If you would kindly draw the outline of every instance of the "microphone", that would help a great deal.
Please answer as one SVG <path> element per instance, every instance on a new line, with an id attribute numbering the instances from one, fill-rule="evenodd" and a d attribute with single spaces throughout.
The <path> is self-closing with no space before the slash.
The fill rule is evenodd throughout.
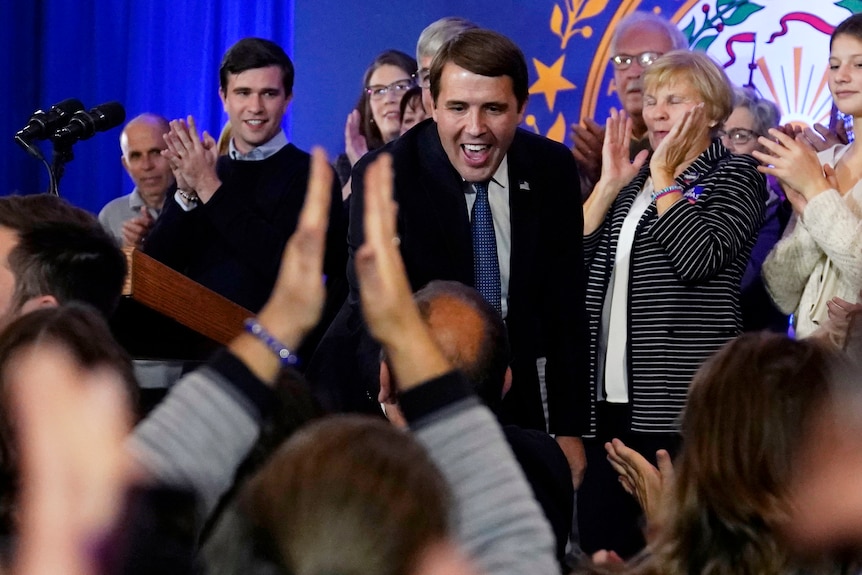
<path id="1" fill-rule="evenodd" d="M 29 152 L 33 141 L 50 137 L 54 131 L 68 123 L 72 115 L 84 109 L 83 105 L 78 99 L 71 98 L 53 105 L 47 112 L 38 110 L 33 114 L 25 127 L 16 133 L 15 141 Z"/>
<path id="2" fill-rule="evenodd" d="M 120 125 L 125 121 L 125 108 L 118 102 L 109 102 L 93 108 L 88 112 L 81 110 L 75 112 L 66 126 L 55 131 L 50 137 L 55 144 L 61 146 L 69 146 L 80 140 L 84 140 L 93 136 L 96 132 L 105 131 Z"/>

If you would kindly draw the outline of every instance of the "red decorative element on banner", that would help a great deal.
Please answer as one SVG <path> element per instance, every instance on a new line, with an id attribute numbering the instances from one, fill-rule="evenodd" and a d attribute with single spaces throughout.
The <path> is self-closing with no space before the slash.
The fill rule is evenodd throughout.
<path id="1" fill-rule="evenodd" d="M 724 68 L 727 68 L 736 62 L 736 55 L 733 46 L 736 42 L 755 43 L 756 35 L 750 31 L 746 33 L 739 33 L 729 38 L 726 42 L 726 52 L 730 58 L 729 61 L 724 64 Z"/>
<path id="2" fill-rule="evenodd" d="M 771 43 L 778 37 L 785 35 L 788 31 L 787 23 L 791 21 L 797 21 L 805 23 L 811 26 L 822 33 L 831 35 L 834 30 L 834 27 L 815 15 L 802 12 L 794 12 L 785 15 L 780 20 L 781 30 L 773 34 L 767 42 L 767 44 Z"/>

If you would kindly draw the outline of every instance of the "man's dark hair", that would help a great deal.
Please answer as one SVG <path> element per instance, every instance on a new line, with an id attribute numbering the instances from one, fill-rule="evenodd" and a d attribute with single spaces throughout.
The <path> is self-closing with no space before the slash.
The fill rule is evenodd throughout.
<path id="1" fill-rule="evenodd" d="M 528 71 L 525 58 L 521 50 L 507 37 L 494 31 L 483 29 L 473 29 L 462 32 L 444 44 L 437 53 L 432 62 L 430 72 L 431 93 L 436 104 L 441 89 L 440 82 L 443 68 L 449 62 L 478 75 L 492 77 L 507 76 L 512 79 L 513 91 L 521 110 L 528 98 Z"/>
<path id="2" fill-rule="evenodd" d="M 26 196 L 12 196 L 0 199 L 0 225 L 15 230 L 18 234 L 18 242 L 8 255 L 9 268 L 15 278 L 15 292 L 13 298 L 13 309 L 18 309 L 29 299 L 43 295 L 53 295 L 60 304 L 75 301 L 83 301 L 95 307 L 106 317 L 110 316 L 118 305 L 126 272 L 126 259 L 112 238 L 91 214 L 56 197 L 46 194 Z"/>
<path id="3" fill-rule="evenodd" d="M 74 206 L 58 197 L 48 194 L 35 194 L 24 196 L 9 196 L 0 198 L 0 226 L 12 229 L 20 233 L 27 231 L 40 224 L 53 223 L 67 223 L 85 226 L 93 225 L 98 223 L 90 213 Z"/>
<path id="4" fill-rule="evenodd" d="M 462 303 L 475 311 L 482 323 L 482 340 L 478 346 L 478 351 L 475 357 L 467 358 L 455 366 L 464 372 L 482 402 L 496 414 L 501 404 L 506 371 L 509 367 L 510 349 L 506 327 L 499 313 L 474 289 L 458 282 L 434 280 L 413 295 L 424 321 L 429 320 L 435 302 L 444 298 L 450 298 Z"/>
<path id="5" fill-rule="evenodd" d="M 274 66 L 278 66 L 282 72 L 283 85 L 286 97 L 291 97 L 295 74 L 293 63 L 281 47 L 277 44 L 269 40 L 251 37 L 239 40 L 226 51 L 222 60 L 219 71 L 220 89 L 226 93 L 229 74 L 238 74 L 247 70 Z"/>

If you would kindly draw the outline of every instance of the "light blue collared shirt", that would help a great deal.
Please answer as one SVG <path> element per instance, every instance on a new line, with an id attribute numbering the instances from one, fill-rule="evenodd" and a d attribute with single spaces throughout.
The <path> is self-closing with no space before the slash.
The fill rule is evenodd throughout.
<path id="1" fill-rule="evenodd" d="M 246 154 L 240 153 L 235 147 L 233 138 L 231 138 L 229 145 L 229 158 L 240 161 L 261 161 L 275 154 L 288 143 L 285 133 L 283 129 L 271 139 L 267 142 L 261 145 L 256 147 Z"/>

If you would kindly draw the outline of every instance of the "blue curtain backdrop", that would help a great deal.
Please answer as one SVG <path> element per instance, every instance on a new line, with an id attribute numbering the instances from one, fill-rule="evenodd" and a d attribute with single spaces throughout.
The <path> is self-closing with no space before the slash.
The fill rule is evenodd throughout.
<path id="1" fill-rule="evenodd" d="M 3 79 L 3 113 L 0 117 L 0 193 L 31 193 L 47 189 L 47 173 L 42 165 L 14 144 L 11 136 L 26 123 L 32 111 L 75 96 L 88 108 L 114 99 L 125 105 L 128 119 L 147 110 L 173 118 L 192 114 L 216 136 L 225 118 L 217 93 L 219 61 L 227 47 L 244 36 L 262 36 L 278 42 L 291 55 L 293 50 L 293 1 L 256 0 L 151 0 L 147 1 L 73 0 L 26 0 L 5 2 L 0 10 L 0 69 Z M 60 188 L 61 194 L 74 203 L 96 212 L 108 200 L 131 190 L 131 183 L 120 166 L 119 127 L 74 145 L 75 159 L 68 164 Z M 51 145 L 42 144 L 42 150 L 50 162 Z"/>

